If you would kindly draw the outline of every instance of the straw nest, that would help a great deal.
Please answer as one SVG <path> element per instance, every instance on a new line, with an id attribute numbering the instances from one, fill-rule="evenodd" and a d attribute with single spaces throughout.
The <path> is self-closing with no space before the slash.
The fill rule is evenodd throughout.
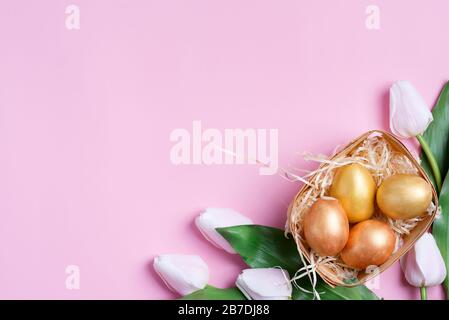
<path id="1" fill-rule="evenodd" d="M 292 235 L 298 246 L 298 250 L 305 266 L 299 270 L 292 279 L 294 283 L 303 277 L 308 276 L 314 288 L 317 280 L 316 271 L 331 285 L 361 284 L 359 273 L 370 274 L 374 271 L 379 272 L 378 266 L 371 266 L 364 270 L 353 269 L 344 264 L 339 256 L 320 256 L 309 247 L 304 239 L 302 225 L 304 215 L 313 203 L 319 198 L 329 197 L 328 192 L 333 180 L 335 169 L 353 163 L 358 163 L 370 171 L 378 187 L 386 177 L 396 174 L 410 174 L 423 176 L 428 179 L 416 161 L 402 144 L 392 136 L 383 132 L 372 132 L 360 138 L 332 157 L 305 155 L 306 160 L 314 161 L 320 164 L 319 168 L 302 176 L 290 173 L 286 175 L 291 179 L 302 181 L 305 185 L 294 199 L 289 209 L 286 232 Z M 400 255 L 396 254 L 396 260 L 410 248 L 412 243 L 427 229 L 436 213 L 437 209 L 437 201 L 435 196 L 433 201 L 427 210 L 429 215 L 406 220 L 394 220 L 384 215 L 377 210 L 373 218 L 387 222 L 395 233 L 396 239 L 395 253 L 403 247 L 404 241 L 412 232 L 415 239 L 407 239 L 408 245 Z M 418 225 L 422 230 L 413 232 Z M 319 298 L 319 294 L 314 290 L 314 294 Z"/>

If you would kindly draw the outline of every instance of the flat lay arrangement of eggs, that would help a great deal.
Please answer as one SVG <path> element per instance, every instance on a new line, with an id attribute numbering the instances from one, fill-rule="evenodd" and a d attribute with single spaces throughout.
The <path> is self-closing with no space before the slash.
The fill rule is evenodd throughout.
<path id="1" fill-rule="evenodd" d="M 427 181 L 418 175 L 404 174 L 395 174 L 383 180 L 378 188 L 369 170 L 360 164 L 354 163 L 340 167 L 336 170 L 332 184 L 329 190 L 329 196 L 318 199 L 305 214 L 303 228 L 305 240 L 310 247 L 321 256 L 339 256 L 346 266 L 356 269 L 364 269 L 370 266 L 377 266 L 383 264 L 392 254 L 395 248 L 396 237 L 390 225 L 384 219 L 372 218 L 376 212 L 393 219 L 410 219 L 425 215 L 432 201 L 432 187 Z"/>

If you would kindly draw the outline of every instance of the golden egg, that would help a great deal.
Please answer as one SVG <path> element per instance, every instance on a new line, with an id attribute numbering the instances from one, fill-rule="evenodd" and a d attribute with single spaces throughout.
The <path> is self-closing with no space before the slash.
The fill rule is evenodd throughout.
<path id="1" fill-rule="evenodd" d="M 324 200 L 326 199 L 318 199 L 305 214 L 303 222 L 303 227 L 305 238 L 310 247 L 321 256 L 330 256 L 337 255 L 344 247 L 348 239 L 349 229 L 349 223 L 346 215 L 338 200 L 334 199 Z"/>
<path id="2" fill-rule="evenodd" d="M 426 213 L 429 206 L 432 200 L 432 189 L 429 183 L 419 176 L 403 174 L 396 174 L 385 179 L 380 186 L 377 192 L 377 203 L 381 211 L 386 215 L 394 219 L 408 219 L 420 216 Z"/>
<path id="3" fill-rule="evenodd" d="M 354 223 L 369 219 L 374 214 L 374 208 L 376 189 L 376 183 L 368 170 L 360 164 L 350 164 L 337 169 L 330 190 L 330 196 L 338 199 L 343 207 L 348 217 L 350 223 Z"/>
<path id="4" fill-rule="evenodd" d="M 386 262 L 391 255 L 395 247 L 395 236 L 393 231 L 388 224 L 377 220 L 367 220 L 357 224 L 351 228 L 348 241 L 345 247 L 341 253 L 341 257 L 344 263 L 353 268 L 358 269 L 365 269 L 369 266 L 374 265 L 378 266 Z"/>

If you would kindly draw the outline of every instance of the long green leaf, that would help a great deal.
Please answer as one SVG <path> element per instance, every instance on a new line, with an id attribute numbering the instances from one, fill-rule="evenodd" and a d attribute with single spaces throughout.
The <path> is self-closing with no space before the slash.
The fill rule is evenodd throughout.
<path id="1" fill-rule="evenodd" d="M 447 173 L 439 198 L 439 202 L 441 209 L 441 215 L 433 222 L 432 232 L 439 248 L 446 265 L 446 269 L 449 270 L 449 172 Z M 444 281 L 446 292 L 446 296 L 449 297 L 449 276 L 447 275 Z"/>
<path id="2" fill-rule="evenodd" d="M 423 134 L 424 138 L 428 143 L 432 152 L 434 155 L 439 167 L 442 177 L 445 177 L 449 167 L 449 82 L 443 87 L 435 106 L 432 111 L 434 120 Z M 434 183 L 432 171 L 426 157 L 423 154 L 421 164 Z"/>
<path id="3" fill-rule="evenodd" d="M 439 219 L 435 220 L 432 229 L 433 234 L 440 250 L 448 270 L 449 270 L 449 180 L 449 92 L 449 81 L 443 88 L 432 112 L 434 120 L 429 126 L 423 135 L 436 159 L 442 176 L 446 178 L 439 196 L 439 200 L 441 208 L 441 215 Z M 434 183 L 433 174 L 426 156 L 423 154 L 421 157 L 421 164 Z M 447 276 L 444 283 L 445 285 L 447 297 L 449 297 L 449 279 Z"/>
<path id="4" fill-rule="evenodd" d="M 204 289 L 196 291 L 179 299 L 182 300 L 246 300 L 245 296 L 241 293 L 239 289 L 234 287 L 225 289 L 218 288 L 208 285 Z"/>
<path id="5" fill-rule="evenodd" d="M 224 228 L 218 228 L 217 230 L 231 245 L 240 255 L 248 266 L 255 268 L 280 267 L 288 271 L 292 276 L 302 265 L 294 240 L 285 237 L 283 230 L 270 227 L 255 225 L 244 225 Z M 319 278 L 316 288 L 323 300 L 374 300 L 379 299 L 374 293 L 364 286 L 360 286 L 352 288 L 342 287 L 332 288 Z M 309 300 L 313 298 L 312 294 L 304 292 L 295 288 L 293 298 L 297 300 Z M 304 278 L 299 280 L 299 285 L 306 290 L 311 290 L 310 280 Z"/>

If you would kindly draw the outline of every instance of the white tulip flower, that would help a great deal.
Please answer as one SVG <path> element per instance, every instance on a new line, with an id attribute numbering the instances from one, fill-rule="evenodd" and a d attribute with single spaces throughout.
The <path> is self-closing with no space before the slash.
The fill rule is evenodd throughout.
<path id="1" fill-rule="evenodd" d="M 228 252 L 235 254 L 236 252 L 223 236 L 216 231 L 216 228 L 253 224 L 252 220 L 245 216 L 233 210 L 225 208 L 208 208 L 195 219 L 195 224 L 203 235 L 208 240 L 217 247 L 223 249 Z"/>
<path id="2" fill-rule="evenodd" d="M 404 138 L 416 137 L 424 132 L 428 126 L 433 120 L 432 114 L 428 106 L 420 94 L 409 81 L 398 81 L 394 83 L 390 89 L 390 128 L 393 133 Z"/>
<path id="3" fill-rule="evenodd" d="M 446 269 L 444 261 L 434 238 L 431 233 L 425 233 L 415 244 L 413 248 L 405 255 L 400 260 L 402 269 L 406 279 L 412 286 L 418 287 L 439 285 L 443 282 L 446 276 Z"/>
<path id="4" fill-rule="evenodd" d="M 183 296 L 204 288 L 207 284 L 209 279 L 209 270 L 207 265 L 202 258 L 196 255 L 168 254 L 164 254 L 155 257 L 153 265 L 155 270 L 169 288 Z"/>
<path id="5" fill-rule="evenodd" d="M 292 293 L 292 287 L 288 272 L 279 268 L 259 268 L 255 269 L 249 269 L 243 270 L 241 274 L 237 277 L 236 285 L 247 298 L 251 300 L 287 300 L 291 299 Z"/>

